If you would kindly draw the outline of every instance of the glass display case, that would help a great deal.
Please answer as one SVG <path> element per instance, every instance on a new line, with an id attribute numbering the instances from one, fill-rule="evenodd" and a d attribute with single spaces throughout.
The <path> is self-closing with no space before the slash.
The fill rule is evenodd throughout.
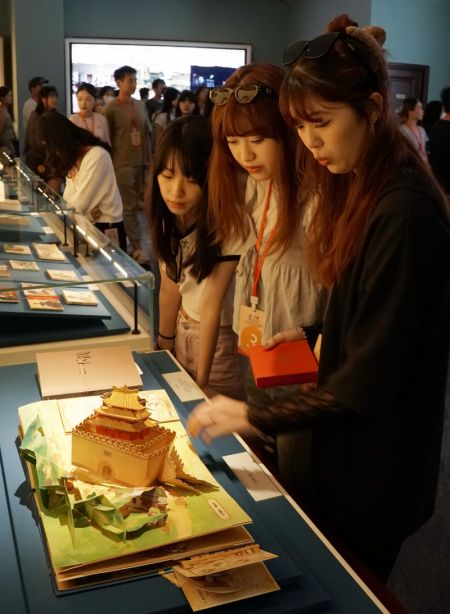
<path id="1" fill-rule="evenodd" d="M 2 325 L 0 329 L 0 364 L 12 364 L 8 354 L 16 356 L 23 353 L 25 358 L 30 354 L 17 348 L 25 346 L 33 349 L 38 346 L 63 342 L 80 343 L 124 343 L 134 349 L 149 350 L 153 348 L 154 277 L 119 248 L 112 239 L 101 232 L 85 217 L 77 213 L 56 193 L 18 159 L 2 153 L 0 175 L 0 309 Z M 13 362 L 24 362 L 13 358 Z"/>

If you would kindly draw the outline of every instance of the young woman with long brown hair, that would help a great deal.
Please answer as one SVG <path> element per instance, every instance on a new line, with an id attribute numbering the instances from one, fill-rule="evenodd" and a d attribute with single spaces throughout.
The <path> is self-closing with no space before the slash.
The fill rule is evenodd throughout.
<path id="1" fill-rule="evenodd" d="M 190 431 L 208 441 L 231 431 L 250 432 L 254 429 L 283 432 L 312 427 L 312 443 L 309 458 L 302 457 L 305 480 L 298 484 L 303 501 L 308 501 L 330 534 L 341 538 L 383 581 L 387 579 L 403 540 L 419 528 L 432 515 L 438 475 L 449 348 L 450 268 L 450 216 L 445 199 L 415 148 L 405 140 L 391 120 L 388 107 L 387 66 L 378 40 L 383 40 L 384 30 L 359 28 L 345 14 L 329 24 L 328 33 L 310 41 L 299 41 L 286 50 L 283 61 L 290 67 L 280 95 L 281 110 L 289 124 L 296 127 L 301 140 L 302 195 L 317 198 L 307 236 L 309 260 L 318 279 L 331 289 L 324 325 L 318 388 L 314 391 L 293 393 L 264 406 L 235 402 L 221 396 L 195 409 L 189 420 Z"/>
<path id="2" fill-rule="evenodd" d="M 273 344 L 285 330 L 307 329 L 307 334 L 313 334 L 310 328 L 321 324 L 324 304 L 324 292 L 312 279 L 304 257 L 304 238 L 308 205 L 300 206 L 296 176 L 296 133 L 282 118 L 279 107 L 279 94 L 284 75 L 282 69 L 270 64 L 254 64 L 241 67 L 230 76 L 224 87 L 215 88 L 210 92 L 214 108 L 211 118 L 214 143 L 209 170 L 209 208 L 216 237 L 220 242 L 233 241 L 240 243 L 241 258 L 236 271 L 233 328 L 239 336 L 240 352 L 245 353 L 254 343 Z M 308 446 L 308 436 L 303 434 L 293 437 L 282 434 L 277 439 L 277 452 L 279 468 L 285 480 L 296 480 L 296 467 L 291 460 L 296 449 Z M 283 392 L 283 388 L 257 389 L 250 371 L 246 383 L 247 399 L 257 399 L 260 404 L 268 403 L 275 396 Z M 294 336 L 303 337 L 303 330 L 296 330 Z"/>

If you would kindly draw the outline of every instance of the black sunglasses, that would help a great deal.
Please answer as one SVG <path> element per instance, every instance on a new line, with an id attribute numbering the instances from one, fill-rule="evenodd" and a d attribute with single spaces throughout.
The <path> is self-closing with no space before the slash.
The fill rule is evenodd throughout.
<path id="1" fill-rule="evenodd" d="M 229 100 L 233 93 L 238 103 L 243 104 L 247 104 L 253 101 L 258 94 L 267 95 L 273 95 L 275 91 L 270 88 L 262 86 L 258 84 L 243 84 L 235 89 L 227 87 L 218 87 L 210 90 L 209 96 L 211 100 L 215 105 L 220 106 L 225 105 Z"/>
<path id="2" fill-rule="evenodd" d="M 318 59 L 327 54 L 334 44 L 335 42 L 342 34 L 341 32 L 333 32 L 324 34 L 310 41 L 302 40 L 291 44 L 283 53 L 281 61 L 282 65 L 289 65 L 293 63 L 303 55 L 310 59 Z"/>

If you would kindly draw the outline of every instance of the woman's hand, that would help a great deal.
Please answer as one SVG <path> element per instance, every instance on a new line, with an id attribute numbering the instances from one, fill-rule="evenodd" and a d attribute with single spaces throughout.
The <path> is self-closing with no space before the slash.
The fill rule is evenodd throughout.
<path id="1" fill-rule="evenodd" d="M 90 212 L 91 219 L 94 221 L 98 219 L 101 215 L 101 211 L 99 205 L 98 205 L 94 207 Z"/>
<path id="2" fill-rule="evenodd" d="M 268 340 L 268 342 L 263 346 L 268 350 L 273 348 L 279 344 L 286 341 L 292 341 L 304 339 L 306 338 L 303 329 L 299 328 L 294 330 L 283 331 L 276 334 Z"/>
<path id="3" fill-rule="evenodd" d="M 218 395 L 212 398 L 210 402 L 204 402 L 198 405 L 192 412 L 189 417 L 187 424 L 188 430 L 191 435 L 195 437 L 200 437 L 208 444 L 212 442 L 215 438 L 235 432 L 246 435 L 254 435 L 260 432 L 248 422 L 247 416 L 248 408 L 246 403 L 232 399 L 222 395 Z"/>
<path id="4" fill-rule="evenodd" d="M 167 351 L 173 352 L 174 346 L 174 340 L 172 339 L 165 339 L 158 335 L 156 343 L 157 343 L 157 349 L 162 350 L 169 350 Z"/>

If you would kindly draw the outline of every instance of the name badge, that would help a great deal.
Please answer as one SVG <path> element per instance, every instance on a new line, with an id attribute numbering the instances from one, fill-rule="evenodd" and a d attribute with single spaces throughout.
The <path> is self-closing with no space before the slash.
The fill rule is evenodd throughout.
<path id="1" fill-rule="evenodd" d="M 240 308 L 239 331 L 238 348 L 238 352 L 248 357 L 248 350 L 254 346 L 262 343 L 263 333 L 265 325 L 265 313 L 262 311 L 246 305 L 241 305 Z"/>
<path id="2" fill-rule="evenodd" d="M 132 129 L 131 132 L 131 144 L 134 146 L 140 146 L 141 144 L 141 134 L 139 130 L 137 129 Z"/>

